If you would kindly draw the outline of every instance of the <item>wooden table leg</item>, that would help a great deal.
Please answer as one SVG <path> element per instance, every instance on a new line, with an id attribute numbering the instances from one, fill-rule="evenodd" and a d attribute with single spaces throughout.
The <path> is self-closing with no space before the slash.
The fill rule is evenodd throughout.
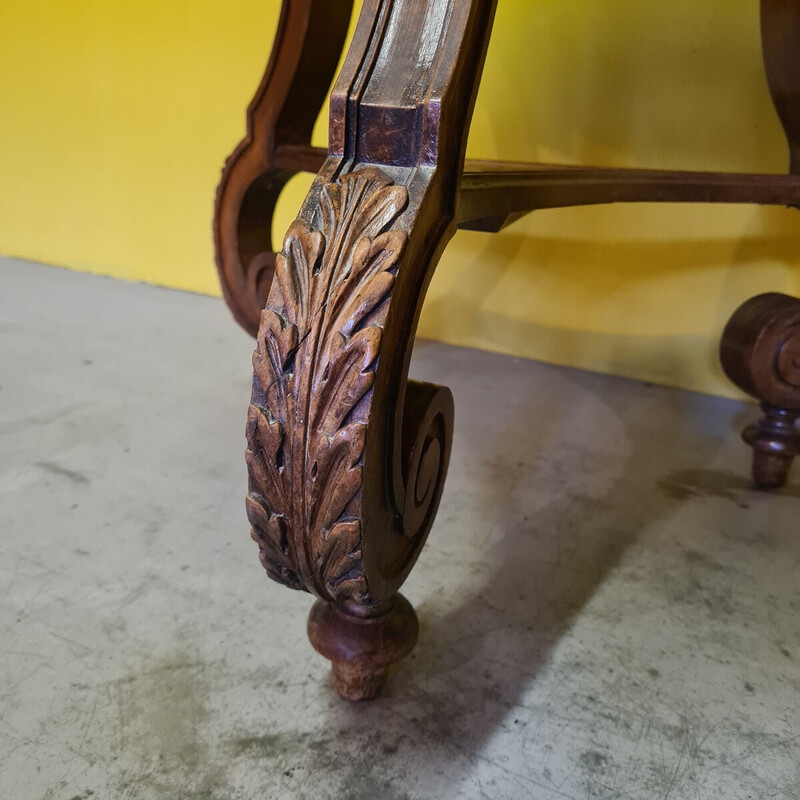
<path id="1" fill-rule="evenodd" d="M 800 452 L 800 434 L 795 424 L 800 417 L 800 299 L 769 292 L 753 298 L 743 304 L 731 317 L 722 336 L 720 355 L 724 371 L 734 383 L 760 401 L 764 415 L 757 424 L 749 426 L 743 433 L 743 438 L 753 449 L 752 475 L 756 485 L 763 488 L 776 488 L 785 484 L 793 460 Z M 771 96 L 788 143 L 790 173 L 800 173 L 800 0 L 761 0 L 761 33 L 764 64 Z"/>
<path id="2" fill-rule="evenodd" d="M 467 132 L 494 13 L 494 0 L 365 0 L 350 50 L 331 97 L 329 154 L 275 260 L 275 275 L 260 321 L 255 354 L 253 392 L 247 426 L 249 482 L 248 513 L 263 565 L 274 580 L 318 595 L 307 626 L 312 644 L 333 662 L 334 684 L 343 697 L 362 700 L 378 693 L 389 665 L 412 650 L 418 633 L 415 613 L 397 591 L 414 564 L 434 519 L 445 477 L 452 435 L 453 401 L 447 388 L 407 381 L 412 343 L 424 295 L 434 267 L 457 224 L 457 208 Z"/>

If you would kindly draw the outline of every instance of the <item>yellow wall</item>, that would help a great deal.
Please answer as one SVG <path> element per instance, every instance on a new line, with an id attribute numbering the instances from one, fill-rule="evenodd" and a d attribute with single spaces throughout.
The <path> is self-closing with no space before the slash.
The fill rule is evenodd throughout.
<path id="1" fill-rule="evenodd" d="M 222 161 L 243 134 L 245 108 L 262 74 L 278 12 L 278 0 L 123 0 L 29 0 L 0 7 L 0 253 L 207 293 L 218 293 L 210 236 L 212 200 Z M 428 337 L 717 393 L 731 392 L 715 363 L 716 340 L 725 320 L 738 303 L 761 290 L 800 292 L 800 216 L 791 210 L 738 207 L 630 205 L 538 212 L 496 236 L 461 231 L 449 249 L 432 285 L 419 332 Z M 768 97 L 759 56 L 757 0 L 502 0 L 470 139 L 470 156 L 616 165 L 777 172 L 785 169 L 785 146 Z M 283 196 L 276 227 L 284 230 L 300 203 L 308 178 L 297 178 Z M 314 139 L 325 144 L 324 117 Z"/>

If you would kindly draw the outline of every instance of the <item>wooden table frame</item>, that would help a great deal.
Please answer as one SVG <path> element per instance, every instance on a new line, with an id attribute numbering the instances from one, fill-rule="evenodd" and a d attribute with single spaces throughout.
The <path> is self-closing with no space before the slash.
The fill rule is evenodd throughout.
<path id="1" fill-rule="evenodd" d="M 447 388 L 407 380 L 409 360 L 422 302 L 435 265 L 458 227 L 494 232 L 535 209 L 625 201 L 751 203 L 800 206 L 800 0 L 761 0 L 762 41 L 769 88 L 788 142 L 791 163 L 787 175 L 752 175 L 464 161 L 467 134 L 493 21 L 496 0 L 364 0 L 352 43 L 331 94 L 328 150 L 312 147 L 311 133 L 345 41 L 353 0 L 285 0 L 266 73 L 247 113 L 247 134 L 226 163 L 217 194 L 214 227 L 217 262 L 225 297 L 237 321 L 256 338 L 253 392 L 247 423 L 248 514 L 263 566 L 275 580 L 318 596 L 308 622 L 312 644 L 333 662 L 334 683 L 341 696 L 361 700 L 379 692 L 389 665 L 408 654 L 417 640 L 417 616 L 398 590 L 416 560 L 435 516 L 447 467 L 452 432 L 453 400 Z M 780 485 L 799 448 L 795 422 L 800 413 L 800 300 L 767 294 L 736 312 L 723 338 L 723 366 L 736 382 L 765 402 L 765 420 L 749 436 L 757 455 L 754 475 L 764 485 Z M 270 239 L 276 198 L 290 177 L 300 171 L 317 173 L 309 194 L 277 253 Z"/>

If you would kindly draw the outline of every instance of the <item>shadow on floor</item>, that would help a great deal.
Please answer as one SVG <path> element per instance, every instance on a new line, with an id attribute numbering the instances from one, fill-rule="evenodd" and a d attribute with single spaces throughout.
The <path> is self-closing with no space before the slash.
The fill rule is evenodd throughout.
<path id="1" fill-rule="evenodd" d="M 445 767 L 456 754 L 480 761 L 485 744 L 501 730 L 528 723 L 520 715 L 520 700 L 551 659 L 555 647 L 635 539 L 654 521 L 676 514 L 682 504 L 697 498 L 722 498 L 744 508 L 751 489 L 745 476 L 706 468 L 725 441 L 718 435 L 697 436 L 681 406 L 697 401 L 686 393 L 665 392 L 658 402 L 672 405 L 661 419 L 650 419 L 646 406 L 625 413 L 625 437 L 631 448 L 624 458 L 591 447 L 575 449 L 568 437 L 544 436 L 540 439 L 562 441 L 565 449 L 542 449 L 530 432 L 531 422 L 525 401 L 500 435 L 484 441 L 479 432 L 456 431 L 462 442 L 454 464 L 481 464 L 481 492 L 484 505 L 500 504 L 485 546 L 485 560 L 474 566 L 474 578 L 455 606 L 443 612 L 433 596 L 418 607 L 423 633 L 417 652 L 395 672 L 385 697 L 368 706 L 334 706 L 330 725 L 344 736 L 367 736 L 354 763 L 350 786 L 373 785 L 381 775 L 392 775 L 389 765 L 398 748 Z M 603 769 L 606 756 L 588 749 L 578 765 L 589 773 Z M 553 499 L 532 510 L 530 487 L 539 481 Z M 544 426 L 548 433 L 570 424 L 570 408 L 563 408 Z M 615 476 L 602 492 L 592 491 L 594 477 L 602 472 Z M 538 783 L 533 772 L 517 776 L 528 791 Z M 590 386 L 597 386 L 599 378 L 587 377 Z M 664 772 L 663 782 L 675 778 Z M 800 497 L 793 486 L 786 491 Z"/>

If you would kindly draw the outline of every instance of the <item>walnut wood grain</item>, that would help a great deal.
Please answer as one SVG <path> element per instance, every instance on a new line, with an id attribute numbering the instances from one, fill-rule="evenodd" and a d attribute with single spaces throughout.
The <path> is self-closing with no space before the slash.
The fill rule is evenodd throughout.
<path id="1" fill-rule="evenodd" d="M 561 166 L 530 164 L 526 169 L 492 168 L 467 172 L 463 176 L 459 214 L 459 227 L 484 229 L 475 223 L 487 219 L 512 221 L 535 209 L 628 202 L 755 203 L 766 205 L 800 205 L 800 176 L 784 175 L 672 171 L 647 169 Z"/>
<path id="2" fill-rule="evenodd" d="M 254 361 L 255 381 L 248 422 L 249 516 L 265 568 L 273 578 L 294 588 L 305 587 L 327 600 L 350 600 L 357 603 L 370 601 L 361 552 L 361 488 L 367 423 L 361 405 L 372 388 L 390 294 L 409 233 L 392 225 L 408 203 L 408 189 L 396 185 L 375 167 L 364 167 L 323 186 L 319 196 L 322 230 L 314 230 L 301 218 L 288 231 L 282 253 L 276 258 L 275 287 L 262 314 Z"/>

